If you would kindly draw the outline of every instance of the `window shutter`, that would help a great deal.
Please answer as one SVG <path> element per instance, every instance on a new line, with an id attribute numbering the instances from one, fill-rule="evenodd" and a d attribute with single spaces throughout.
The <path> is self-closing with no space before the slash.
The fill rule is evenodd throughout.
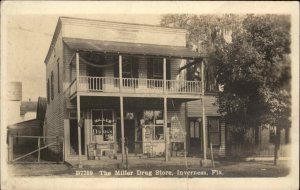
<path id="1" fill-rule="evenodd" d="M 153 58 L 147 58 L 147 78 L 149 79 L 153 79 Z"/>

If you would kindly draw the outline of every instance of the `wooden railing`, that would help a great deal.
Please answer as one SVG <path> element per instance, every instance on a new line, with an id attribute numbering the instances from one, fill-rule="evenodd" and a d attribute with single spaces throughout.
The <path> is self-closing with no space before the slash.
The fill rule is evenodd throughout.
<path id="1" fill-rule="evenodd" d="M 185 93 L 183 94 L 189 93 L 194 94 L 192 93 L 199 94 L 201 91 L 201 82 L 199 81 L 185 81 L 171 80 L 167 80 L 166 83 L 167 87 L 167 91 L 170 93 Z"/>
<path id="2" fill-rule="evenodd" d="M 78 90 L 76 84 L 76 79 L 71 83 L 70 88 L 70 95 L 73 95 L 76 91 L 87 92 L 121 92 L 119 91 L 130 93 L 164 93 L 164 81 L 161 79 L 152 79 L 130 78 L 123 78 L 122 81 L 123 85 L 120 90 L 120 82 L 119 78 L 109 77 L 100 77 L 84 76 L 80 76 L 78 82 Z M 186 81 L 170 80 L 166 80 L 166 93 L 171 94 L 192 94 L 199 95 L 201 91 L 201 82 L 197 81 Z"/>

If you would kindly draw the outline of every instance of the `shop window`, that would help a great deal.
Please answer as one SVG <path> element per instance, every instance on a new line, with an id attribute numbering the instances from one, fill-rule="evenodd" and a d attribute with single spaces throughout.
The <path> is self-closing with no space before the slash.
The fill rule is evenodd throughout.
<path id="1" fill-rule="evenodd" d="M 92 113 L 92 136 L 93 140 L 108 141 L 114 141 L 114 119 L 113 112 L 108 110 L 93 110 Z"/>
<path id="2" fill-rule="evenodd" d="M 163 111 L 155 110 L 146 110 L 148 111 L 144 111 L 145 129 L 145 133 L 144 133 L 146 142 L 147 141 L 156 140 L 164 140 L 164 124 L 163 115 Z"/>
<path id="3" fill-rule="evenodd" d="M 214 147 L 220 146 L 220 122 L 218 117 L 208 117 L 208 121 L 206 122 L 208 122 L 207 127 L 208 125 L 208 141 L 209 141 L 208 145 L 209 147 L 211 143 Z"/>

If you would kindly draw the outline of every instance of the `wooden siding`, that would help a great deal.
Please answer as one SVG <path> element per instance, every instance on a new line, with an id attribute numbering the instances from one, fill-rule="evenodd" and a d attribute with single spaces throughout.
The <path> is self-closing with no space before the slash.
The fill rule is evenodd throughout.
<path id="1" fill-rule="evenodd" d="M 91 109 L 112 109 L 115 113 L 120 111 L 119 97 L 81 97 L 81 110 L 84 114 L 85 120 L 85 140 L 86 138 L 85 144 L 87 145 L 91 140 Z M 168 128 L 167 133 L 171 135 L 170 140 L 170 147 L 172 142 L 181 142 L 186 143 L 185 135 L 186 133 L 186 121 L 185 112 L 180 111 L 185 109 L 185 103 L 178 103 L 175 101 L 169 100 L 167 105 L 168 109 L 167 119 L 171 124 L 171 128 Z M 163 110 L 163 99 L 155 98 L 124 98 L 124 111 L 126 112 L 143 113 L 144 110 L 150 110 L 159 109 Z M 70 137 L 66 137 L 67 140 L 66 145 L 67 157 L 70 151 L 69 138 Z M 159 152 L 164 151 L 164 143 L 160 144 L 155 150 Z M 65 125 L 66 131 L 69 131 L 69 125 L 67 117 L 65 120 Z M 75 111 L 76 105 L 74 107 L 66 111 L 68 116 L 70 111 Z M 120 119 L 117 116 L 116 119 Z"/>
<path id="2" fill-rule="evenodd" d="M 168 109 L 168 116 L 167 120 L 171 123 L 171 127 L 168 132 L 170 135 L 170 142 L 182 142 L 186 143 L 186 133 L 187 135 L 186 128 L 186 124 L 185 109 L 185 105 L 184 103 L 180 103 L 176 104 L 173 100 L 169 100 L 169 104 L 167 105 Z"/>
<path id="3" fill-rule="evenodd" d="M 205 112 L 206 116 L 220 116 L 220 114 L 218 112 L 218 108 L 216 105 L 212 105 L 215 103 L 216 99 L 216 97 L 212 96 L 205 96 L 204 98 Z M 200 100 L 197 100 L 193 101 L 189 101 L 187 104 L 187 113 L 188 117 L 202 117 L 202 101 Z"/>
<path id="4" fill-rule="evenodd" d="M 165 28 L 157 26 L 149 26 L 133 24 L 107 22 L 91 20 L 83 19 L 61 18 L 63 26 L 63 37 L 76 38 L 95 40 L 111 41 L 124 42 L 134 43 L 151 44 L 159 45 L 180 46 L 186 47 L 186 30 L 182 29 L 177 29 Z"/>
<path id="5" fill-rule="evenodd" d="M 45 123 L 46 127 L 44 127 L 46 136 L 64 136 L 64 95 L 63 88 L 64 69 L 63 47 L 62 40 L 62 35 L 60 31 L 57 38 L 54 49 L 51 54 L 46 65 L 46 82 L 49 78 L 50 81 L 51 72 L 53 72 L 54 78 L 53 84 L 54 84 L 54 98 L 52 101 L 50 97 L 50 102 L 47 106 L 46 116 Z M 48 147 L 53 151 L 57 153 L 61 153 L 63 147 L 53 146 Z M 58 66 L 59 62 L 59 73 L 60 81 L 58 81 Z M 58 93 L 58 82 L 60 87 L 60 93 Z M 51 139 L 47 139 L 47 143 L 51 143 Z"/>

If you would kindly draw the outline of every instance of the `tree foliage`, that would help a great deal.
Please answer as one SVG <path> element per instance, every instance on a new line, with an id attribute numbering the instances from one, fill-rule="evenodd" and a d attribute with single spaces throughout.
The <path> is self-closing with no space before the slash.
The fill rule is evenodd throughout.
<path id="1" fill-rule="evenodd" d="M 171 27 L 184 28 L 188 30 L 187 41 L 187 46 L 193 47 L 197 47 L 198 52 L 206 55 L 205 64 L 205 85 L 206 91 L 216 90 L 217 85 L 223 85 L 223 90 L 217 94 L 217 103 L 221 114 L 224 118 L 227 124 L 231 124 L 234 128 L 231 128 L 233 137 L 235 136 L 239 143 L 244 143 L 243 139 L 245 134 L 249 128 L 257 128 L 260 126 L 265 126 L 269 127 L 275 131 L 274 142 L 274 164 L 277 165 L 281 129 L 290 127 L 291 102 L 290 83 L 291 76 L 290 45 L 291 41 L 290 32 L 290 17 L 286 15 L 234 15 L 230 14 L 220 15 L 186 15 L 164 15 L 161 21 L 161 25 Z M 199 65 L 191 68 L 189 74 L 193 74 L 199 67 Z"/>
<path id="2" fill-rule="evenodd" d="M 218 102 L 219 110 L 226 120 L 226 122 L 242 128 L 252 127 L 264 125 L 271 126 L 276 126 L 279 128 L 289 127 L 290 105 L 290 60 L 289 56 L 290 50 L 290 17 L 285 15 L 236 15 L 232 14 L 218 15 L 191 15 L 187 14 L 181 15 L 164 15 L 161 21 L 161 25 L 170 27 L 183 28 L 187 29 L 187 46 L 191 47 L 196 46 L 200 52 L 204 52 L 207 56 L 206 63 L 206 76 L 207 86 L 215 82 L 223 86 L 224 90 L 218 94 Z M 226 34 L 230 35 L 231 40 L 226 40 Z"/>
<path id="3" fill-rule="evenodd" d="M 278 15 L 248 15 L 244 20 L 240 29 L 235 31 L 232 36 L 232 43 L 225 44 L 225 46 L 216 50 L 217 76 L 217 81 L 224 86 L 224 91 L 220 93 L 218 99 L 220 112 L 224 115 L 228 122 L 244 127 L 253 127 L 259 125 L 263 125 L 280 128 L 284 128 L 290 126 L 288 121 L 290 114 L 290 61 L 289 57 L 290 49 L 290 24 L 288 16 Z"/>
<path id="4" fill-rule="evenodd" d="M 206 78 L 205 83 L 206 81 L 205 87 L 208 92 L 216 91 L 218 88 L 216 81 L 216 63 L 214 54 L 216 47 L 222 48 L 226 41 L 226 37 L 230 38 L 231 31 L 235 30 L 240 27 L 244 16 L 240 16 L 232 14 L 218 15 L 200 15 L 178 14 L 172 15 L 165 15 L 162 17 L 161 24 L 163 26 L 187 29 L 187 46 L 193 48 L 202 54 L 208 55 L 205 64 L 206 62 L 205 72 Z M 199 70 L 200 65 L 196 65 L 193 67 L 189 68 L 188 73 L 195 73 L 198 68 Z M 193 78 L 192 76 L 187 78 Z"/>

